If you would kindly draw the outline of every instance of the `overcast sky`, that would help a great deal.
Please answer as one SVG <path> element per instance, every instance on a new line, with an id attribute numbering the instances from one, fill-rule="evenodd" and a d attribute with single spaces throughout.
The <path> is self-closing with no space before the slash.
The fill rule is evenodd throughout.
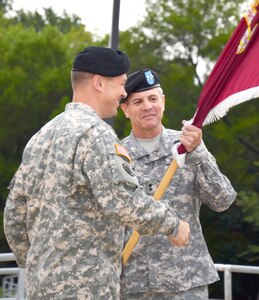
<path id="1" fill-rule="evenodd" d="M 47 8 L 50 7 L 60 16 L 64 10 L 70 15 L 75 14 L 81 18 L 82 23 L 86 25 L 86 30 L 101 36 L 106 33 L 110 33 L 112 25 L 113 0 L 43 0 L 13 0 L 13 7 L 15 10 L 23 8 L 26 11 L 35 11 L 42 12 L 43 7 Z M 145 12 L 144 0 L 120 0 L 120 10 L 119 29 L 124 30 L 136 24 L 138 20 L 142 19 Z"/>

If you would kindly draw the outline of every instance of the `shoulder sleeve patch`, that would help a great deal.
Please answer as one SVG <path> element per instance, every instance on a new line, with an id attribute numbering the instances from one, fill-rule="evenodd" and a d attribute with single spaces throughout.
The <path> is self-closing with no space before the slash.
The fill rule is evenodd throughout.
<path id="1" fill-rule="evenodd" d="M 127 151 L 122 145 L 118 144 L 114 144 L 116 151 L 117 155 L 121 156 L 129 162 L 131 162 L 131 159 Z"/>

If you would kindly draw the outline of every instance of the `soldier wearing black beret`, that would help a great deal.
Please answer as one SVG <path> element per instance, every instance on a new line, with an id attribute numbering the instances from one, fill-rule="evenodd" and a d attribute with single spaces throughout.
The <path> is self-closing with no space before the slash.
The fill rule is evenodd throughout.
<path id="1" fill-rule="evenodd" d="M 4 219 L 5 234 L 19 266 L 26 269 L 26 300 L 47 299 L 85 299 L 120 300 L 120 278 L 122 262 L 121 256 L 122 252 L 125 226 L 133 227 L 142 234 L 148 235 L 159 233 L 168 236 L 170 243 L 177 242 L 181 247 L 189 237 L 189 223 L 180 221 L 172 209 L 165 204 L 157 202 L 144 192 L 131 168 L 131 160 L 125 148 L 121 145 L 115 131 L 102 119 L 116 116 L 120 100 L 127 96 L 125 85 L 130 64 L 128 57 L 123 51 L 102 47 L 87 47 L 76 56 L 71 73 L 73 96 L 72 102 L 67 104 L 64 111 L 46 124 L 34 135 L 25 147 L 22 162 L 10 185 L 10 192 L 6 203 Z"/>
<path id="2" fill-rule="evenodd" d="M 177 215 L 191 225 L 190 241 L 186 243 L 186 247 L 171 247 L 164 236 L 159 235 L 141 238 L 124 268 L 121 278 L 121 299 L 126 300 L 162 299 L 201 300 L 208 300 L 208 285 L 219 279 L 203 235 L 199 217 L 201 205 L 208 205 L 210 209 L 220 212 L 226 210 L 234 201 L 236 194 L 228 178 L 221 173 L 212 154 L 208 151 L 202 140 L 202 130 L 193 125 L 183 122 L 184 126 L 181 131 L 165 128 L 162 123 L 165 106 L 165 96 L 160 86 L 160 81 L 156 72 L 149 69 L 143 69 L 129 75 L 125 87 L 128 96 L 121 100 L 121 108 L 131 123 L 132 131 L 121 142 L 131 156 L 133 169 L 140 183 L 148 193 L 153 195 L 157 190 L 162 191 L 160 183 L 169 168 L 170 164 L 175 158 L 180 167 L 172 179 L 160 201 L 169 201 L 171 207 L 176 211 Z M 182 166 L 179 162 L 177 148 L 180 141 L 186 149 L 186 155 L 182 158 Z M 125 244 L 132 233 L 129 229 L 126 233 Z"/>

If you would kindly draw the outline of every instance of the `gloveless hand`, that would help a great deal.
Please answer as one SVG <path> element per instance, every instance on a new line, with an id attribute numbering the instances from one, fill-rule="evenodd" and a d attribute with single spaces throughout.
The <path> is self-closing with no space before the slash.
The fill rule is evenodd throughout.
<path id="1" fill-rule="evenodd" d="M 184 120 L 183 122 L 184 126 L 182 128 L 182 134 L 180 138 L 180 142 L 183 144 L 187 151 L 187 152 L 191 152 L 192 151 L 201 143 L 202 139 L 202 130 L 199 128 L 193 125 L 187 124 L 186 125 Z"/>
<path id="2" fill-rule="evenodd" d="M 178 232 L 176 236 L 168 236 L 169 241 L 175 246 L 180 247 L 188 245 L 189 241 L 190 231 L 189 223 L 188 223 L 184 221 L 180 220 L 179 226 L 178 228 Z"/>

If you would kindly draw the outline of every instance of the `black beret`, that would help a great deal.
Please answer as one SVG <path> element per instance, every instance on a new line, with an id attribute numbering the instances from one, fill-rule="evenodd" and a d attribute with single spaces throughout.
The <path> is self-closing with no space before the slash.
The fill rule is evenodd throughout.
<path id="1" fill-rule="evenodd" d="M 73 63 L 72 71 L 88 72 L 105 76 L 109 77 L 113 77 L 121 75 L 127 72 L 130 66 L 129 57 L 122 51 L 104 47 L 98 47 L 92 46 L 86 48 L 77 55 Z"/>
<path id="2" fill-rule="evenodd" d="M 127 93 L 127 97 L 121 99 L 120 103 L 121 103 L 125 102 L 132 92 L 133 93 L 140 92 L 152 89 L 160 86 L 160 81 L 158 76 L 156 72 L 152 70 L 148 69 L 143 69 L 135 72 L 128 76 L 128 77 L 127 81 L 125 85 L 125 89 Z"/>

